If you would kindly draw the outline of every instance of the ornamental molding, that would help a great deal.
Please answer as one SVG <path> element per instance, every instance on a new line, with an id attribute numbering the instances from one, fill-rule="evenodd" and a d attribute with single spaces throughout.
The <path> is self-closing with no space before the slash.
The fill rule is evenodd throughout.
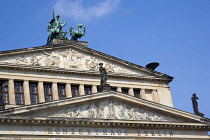
<path id="1" fill-rule="evenodd" d="M 99 65 L 99 63 L 103 63 L 108 73 L 119 73 L 136 74 L 140 74 L 138 73 L 128 69 L 121 65 L 111 63 L 101 58 L 86 54 L 80 52 L 75 49 L 69 48 L 71 49 L 63 49 L 51 51 L 44 51 L 37 53 L 30 53 L 21 55 L 9 56 L 0 58 L 0 62 L 6 63 L 17 64 L 25 65 L 40 66 L 49 67 L 60 68 L 76 70 L 89 71 L 98 71 Z M 141 74 L 144 75 L 146 74 Z"/>

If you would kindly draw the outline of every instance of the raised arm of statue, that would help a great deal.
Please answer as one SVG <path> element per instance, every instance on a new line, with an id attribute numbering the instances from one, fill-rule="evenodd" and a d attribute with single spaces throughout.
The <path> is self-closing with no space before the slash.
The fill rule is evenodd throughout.
<path id="1" fill-rule="evenodd" d="M 62 20 L 61 22 L 60 20 L 60 24 L 61 28 L 65 26 L 66 25 L 66 21 Z M 63 21 L 63 25 L 62 23 Z"/>

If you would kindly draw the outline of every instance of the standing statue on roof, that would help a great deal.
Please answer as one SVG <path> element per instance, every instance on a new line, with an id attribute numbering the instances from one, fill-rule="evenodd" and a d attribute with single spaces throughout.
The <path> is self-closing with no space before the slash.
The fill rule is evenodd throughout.
<path id="1" fill-rule="evenodd" d="M 102 67 L 103 65 L 103 63 L 100 63 L 99 65 L 100 67 L 99 68 L 101 80 L 101 82 L 100 86 L 102 86 L 106 84 L 107 78 L 107 74 L 106 69 Z"/>
<path id="2" fill-rule="evenodd" d="M 53 10 L 53 17 L 49 22 L 47 29 L 47 31 L 49 35 L 47 41 L 48 42 L 51 40 L 55 38 L 56 39 L 68 39 L 70 38 L 64 36 L 69 32 L 63 31 L 62 32 L 62 28 L 66 25 L 66 22 L 62 20 L 59 20 L 60 16 L 61 15 L 57 15 L 55 19 L 54 12 Z"/>
<path id="3" fill-rule="evenodd" d="M 198 104 L 197 100 L 199 99 L 196 95 L 196 93 L 193 93 L 191 98 L 193 106 L 194 114 L 198 115 L 203 117 L 204 115 L 204 114 L 199 112 L 198 108 Z"/>

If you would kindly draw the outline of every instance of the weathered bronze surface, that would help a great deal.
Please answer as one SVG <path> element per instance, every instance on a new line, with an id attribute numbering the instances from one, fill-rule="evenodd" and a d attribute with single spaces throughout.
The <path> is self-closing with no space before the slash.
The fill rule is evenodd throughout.
<path id="1" fill-rule="evenodd" d="M 100 73 L 101 81 L 99 88 L 99 91 L 103 91 L 106 90 L 110 91 L 111 90 L 111 86 L 108 84 L 107 83 L 107 73 L 106 69 L 102 67 L 103 65 L 103 63 L 100 63 L 99 66 L 100 66 L 99 69 Z"/>
<path id="2" fill-rule="evenodd" d="M 155 70 L 159 65 L 159 63 L 157 62 L 153 62 L 148 64 L 147 63 L 146 68 L 152 69 L 150 70 Z"/>
<path id="3" fill-rule="evenodd" d="M 80 38 L 85 35 L 86 28 L 85 26 L 84 28 L 82 24 L 77 24 L 77 30 L 73 31 L 73 27 L 70 27 L 70 32 L 71 40 L 76 40 L 76 42 L 78 38 Z M 83 29 L 81 28 L 83 27 Z"/>
<path id="4" fill-rule="evenodd" d="M 53 17 L 49 22 L 47 29 L 48 35 L 47 43 L 51 41 L 53 39 L 59 39 L 70 40 L 70 38 L 68 37 L 66 37 L 67 31 L 63 31 L 62 28 L 66 25 L 66 21 L 58 19 L 60 18 L 60 15 L 57 15 L 55 19 L 54 10 L 53 13 Z M 71 38 L 71 40 L 76 40 L 76 42 L 78 38 L 80 38 L 85 35 L 85 33 L 86 27 L 82 27 L 84 26 L 81 24 L 77 24 L 77 30 L 75 31 L 73 31 L 73 27 L 70 27 L 69 31 Z"/>
<path id="5" fill-rule="evenodd" d="M 99 85 L 105 85 L 107 80 L 107 74 L 106 69 L 102 67 L 103 65 L 103 63 L 100 63 L 99 65 L 100 67 L 99 68 L 101 79 L 101 84 Z"/>
<path id="6" fill-rule="evenodd" d="M 60 16 L 61 15 L 57 15 L 55 19 L 54 14 L 54 10 L 53 13 L 53 17 L 49 22 L 47 29 L 48 35 L 49 35 L 47 41 L 48 42 L 53 39 L 68 39 L 70 38 L 64 36 L 69 32 L 63 31 L 62 32 L 62 28 L 66 25 L 66 22 L 62 20 L 59 20 Z"/>
<path id="7" fill-rule="evenodd" d="M 198 104 L 197 100 L 199 99 L 196 95 L 196 93 L 193 93 L 191 98 L 194 112 L 194 114 L 198 115 L 203 117 L 205 115 L 203 113 L 199 112 L 198 108 Z"/>

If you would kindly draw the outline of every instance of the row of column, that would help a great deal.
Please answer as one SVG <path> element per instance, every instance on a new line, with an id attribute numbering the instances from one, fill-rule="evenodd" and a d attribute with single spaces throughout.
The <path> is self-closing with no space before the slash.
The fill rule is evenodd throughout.
<path id="1" fill-rule="evenodd" d="M 156 89 L 152 89 L 151 91 L 152 101 L 159 103 L 161 103 L 159 101 L 159 97 Z M 141 87 L 140 94 L 140 98 L 145 99 L 147 99 L 146 94 L 145 90 L 146 92 L 146 89 L 142 88 Z M 134 89 L 133 88 L 129 88 L 128 90 L 128 94 L 132 96 L 136 96 L 134 94 Z M 117 91 L 120 92 L 122 92 L 122 88 L 121 87 L 117 87 Z"/>
<path id="2" fill-rule="evenodd" d="M 24 80 L 23 83 L 23 88 L 24 100 L 24 104 L 27 105 L 31 104 L 30 101 L 29 80 Z M 8 88 L 9 94 L 9 104 L 11 104 L 15 105 L 15 100 L 14 83 L 14 79 L 9 79 L 8 83 L 9 89 Z M 38 102 L 40 103 L 45 102 L 44 89 L 43 85 L 44 85 L 43 81 L 38 81 Z M 58 91 L 57 82 L 53 82 L 52 85 L 52 100 L 57 100 L 59 99 L 58 95 Z M 66 98 L 72 97 L 71 88 L 71 83 L 66 83 L 65 90 Z M 159 99 L 158 95 L 157 90 L 156 91 L 155 89 L 151 91 L 151 96 L 152 94 L 153 101 L 159 103 Z M 79 95 L 85 95 L 84 84 L 79 84 Z M 143 99 L 147 99 L 145 91 L 145 89 L 141 89 L 140 92 L 140 97 Z M 134 92 L 133 88 L 129 88 L 128 90 L 128 94 L 132 96 L 134 96 Z M 92 85 L 92 93 L 97 93 L 97 85 Z M 120 92 L 122 92 L 122 88 L 121 87 L 117 87 L 117 91 Z"/>
<path id="3" fill-rule="evenodd" d="M 14 83 L 14 79 L 9 79 L 8 84 L 9 104 L 15 105 L 15 98 Z M 27 105 L 31 104 L 30 101 L 29 81 L 30 80 L 24 80 L 23 83 L 23 88 L 24 100 L 24 104 Z M 40 103 L 45 102 L 44 88 L 43 84 L 44 85 L 43 81 L 38 81 L 38 102 Z M 52 98 L 53 100 L 57 100 L 59 99 L 58 95 L 58 91 L 57 82 L 52 82 Z M 72 97 L 71 88 L 71 83 L 67 83 L 66 82 L 65 89 L 66 98 L 71 97 Z M 79 84 L 79 95 L 85 95 L 84 86 L 84 84 Z M 92 93 L 97 93 L 97 85 L 92 85 Z"/>

